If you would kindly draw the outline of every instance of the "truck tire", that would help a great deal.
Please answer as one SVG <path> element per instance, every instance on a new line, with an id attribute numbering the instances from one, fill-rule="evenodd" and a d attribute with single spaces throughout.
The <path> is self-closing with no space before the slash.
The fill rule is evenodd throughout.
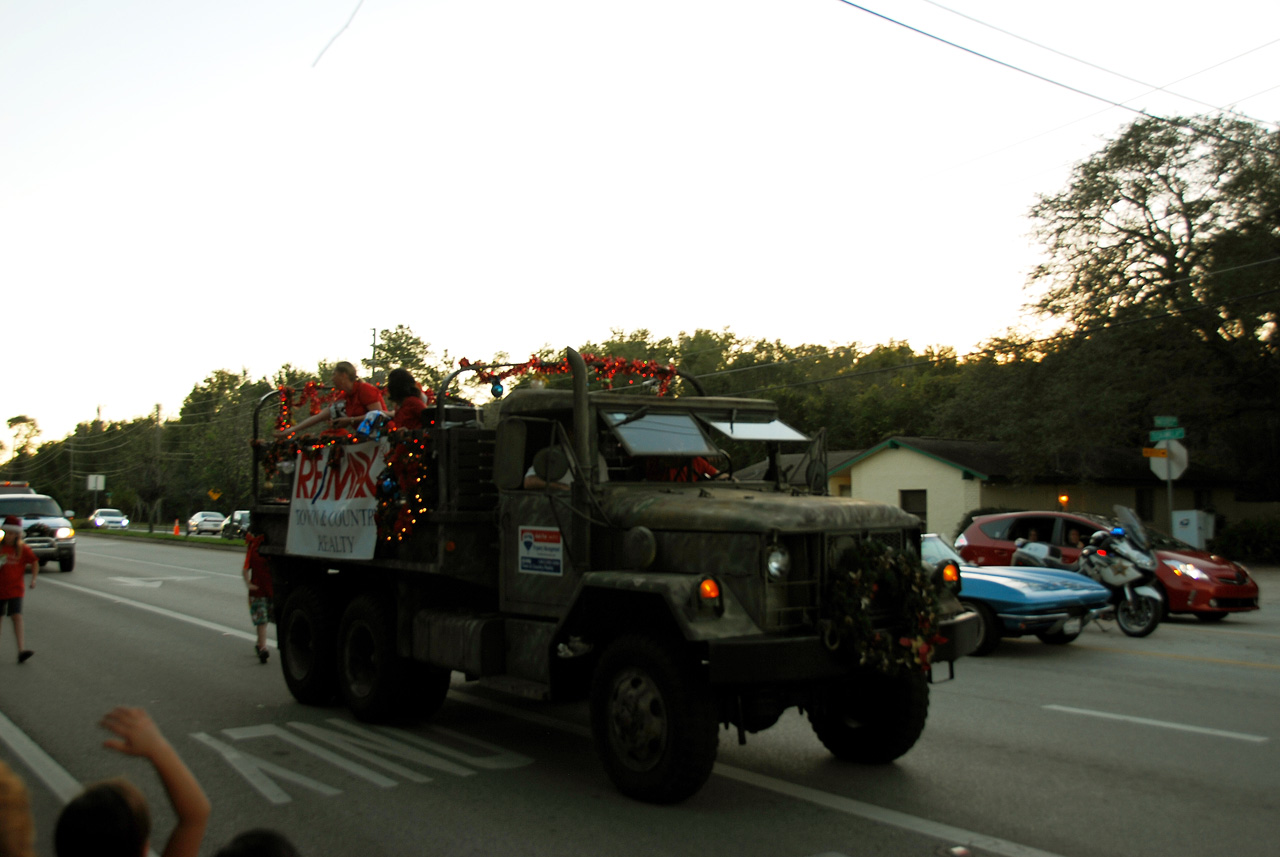
<path id="1" fill-rule="evenodd" d="M 304 585 L 297 588 L 288 598 L 280 615 L 277 629 L 278 645 L 283 673 L 290 692 L 298 702 L 313 705 L 329 704 L 337 696 L 336 655 L 337 625 L 334 612 L 314 587 Z"/>
<path id="2" fill-rule="evenodd" d="M 59 557 L 59 571 L 63 573 L 68 573 L 73 571 L 75 566 L 75 557 L 73 553 L 64 557 Z"/>
<path id="3" fill-rule="evenodd" d="M 664 804 L 680 802 L 698 791 L 710 776 L 718 749 L 718 725 L 713 694 L 706 679 L 698 674 L 695 666 L 672 645 L 642 636 L 623 636 L 606 648 L 593 677 L 590 705 L 593 740 L 606 772 L 621 793 L 643 801 Z"/>
<path id="4" fill-rule="evenodd" d="M 406 681 L 403 707 L 402 711 L 406 718 L 417 721 L 428 720 L 436 715 L 446 700 L 452 677 L 452 670 L 416 662 L 405 663 Z"/>
<path id="5" fill-rule="evenodd" d="M 406 689 L 411 679 L 407 664 L 396 654 L 394 612 L 391 603 L 374 595 L 364 594 L 352 601 L 344 612 L 338 634 L 338 685 L 341 696 L 352 713 L 360 720 L 378 722 L 390 720 L 403 713 Z"/>
<path id="6" fill-rule="evenodd" d="M 808 713 L 812 727 L 823 745 L 838 759 L 869 764 L 886 764 L 902 756 L 915 744 L 923 730 L 928 713 L 929 689 L 925 674 L 912 671 L 891 675 L 865 672 L 838 688 Z"/>

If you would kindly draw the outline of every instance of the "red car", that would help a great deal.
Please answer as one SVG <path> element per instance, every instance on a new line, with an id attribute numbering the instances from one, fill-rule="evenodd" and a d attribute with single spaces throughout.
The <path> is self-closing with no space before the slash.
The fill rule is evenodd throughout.
<path id="1" fill-rule="evenodd" d="M 1157 582 L 1165 599 L 1166 613 L 1188 613 L 1203 621 L 1217 621 L 1232 613 L 1259 610 L 1257 584 L 1242 565 L 1202 550 L 1147 528 L 1160 563 L 1157 569 Z M 978 516 L 956 539 L 955 546 L 963 558 L 977 565 L 1010 565 L 1016 539 L 1044 541 L 1061 550 L 1061 560 L 1075 562 L 1083 545 L 1098 529 L 1110 529 L 1118 523 L 1107 517 L 1081 513 L 1029 511 Z"/>

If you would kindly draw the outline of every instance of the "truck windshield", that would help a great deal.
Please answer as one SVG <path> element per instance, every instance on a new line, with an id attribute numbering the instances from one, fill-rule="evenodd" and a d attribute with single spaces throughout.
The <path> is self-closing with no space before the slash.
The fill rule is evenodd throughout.
<path id="1" fill-rule="evenodd" d="M 677 413 L 657 414 L 638 411 L 631 414 L 623 412 L 605 413 L 606 421 L 629 455 L 636 456 L 668 455 L 703 456 L 717 455 L 717 450 L 710 443 L 691 415 Z"/>
<path id="2" fill-rule="evenodd" d="M 807 441 L 811 439 L 778 419 L 755 420 L 727 419 L 713 419 L 704 417 L 705 422 L 718 432 L 734 440 L 747 441 L 774 441 L 778 442 L 799 441 Z"/>

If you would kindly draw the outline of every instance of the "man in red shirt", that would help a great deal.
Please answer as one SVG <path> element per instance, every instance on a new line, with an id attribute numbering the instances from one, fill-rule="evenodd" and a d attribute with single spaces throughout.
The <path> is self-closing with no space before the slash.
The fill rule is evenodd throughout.
<path id="1" fill-rule="evenodd" d="M 335 428 L 358 424 L 367 412 L 385 410 L 382 394 L 374 385 L 359 380 L 354 366 L 345 360 L 334 365 L 331 381 L 332 386 L 338 390 L 338 395 L 329 408 L 324 409 L 292 427 L 285 427 L 277 431 L 276 435 L 281 437 L 300 432 L 313 425 L 327 420 Z"/>
<path id="2" fill-rule="evenodd" d="M 34 589 L 39 568 L 38 559 L 22 538 L 23 532 L 21 519 L 16 516 L 7 516 L 3 523 L 3 540 L 0 544 L 0 617 L 7 615 L 11 617 L 14 627 L 18 649 L 18 664 L 24 663 L 34 652 L 25 648 L 24 626 L 22 612 L 24 591 L 24 573 L 29 568 L 31 575 L 29 586 Z"/>

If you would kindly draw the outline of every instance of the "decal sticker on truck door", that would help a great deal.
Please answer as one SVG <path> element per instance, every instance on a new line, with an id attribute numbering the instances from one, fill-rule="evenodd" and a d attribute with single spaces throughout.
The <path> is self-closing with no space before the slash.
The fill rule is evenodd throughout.
<path id="1" fill-rule="evenodd" d="M 551 576 L 563 576 L 563 547 L 562 534 L 559 529 L 531 526 L 520 526 L 518 536 L 518 570 L 523 573 Z"/>

